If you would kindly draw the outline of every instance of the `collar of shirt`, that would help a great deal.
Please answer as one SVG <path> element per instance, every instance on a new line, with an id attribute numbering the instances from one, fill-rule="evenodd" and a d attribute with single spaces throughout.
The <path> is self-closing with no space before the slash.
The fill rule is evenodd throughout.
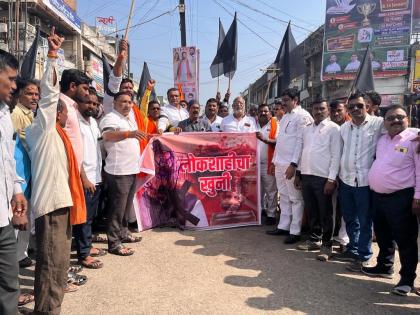
<path id="1" fill-rule="evenodd" d="M 15 106 L 18 107 L 25 115 L 29 115 L 33 114 L 32 110 L 26 107 L 20 103 L 19 103 Z"/>
<path id="2" fill-rule="evenodd" d="M 4 102 L 0 102 L 0 117 L 4 116 L 7 111 L 9 111 L 9 109 L 8 105 Z"/>
<path id="3" fill-rule="evenodd" d="M 301 106 L 299 105 L 297 106 L 291 110 L 291 112 L 289 114 L 295 113 L 301 110 Z"/>
<path id="4" fill-rule="evenodd" d="M 124 119 L 130 121 L 130 115 L 125 116 L 119 113 L 117 110 L 113 109 L 112 112 L 122 119 Z"/>
<path id="5" fill-rule="evenodd" d="M 411 138 L 417 137 L 417 133 L 415 130 L 408 128 L 407 128 L 400 133 L 394 136 L 394 138 L 391 138 L 388 132 L 386 135 L 384 136 L 386 136 L 388 141 L 394 141 L 407 140 Z"/>
<path id="6" fill-rule="evenodd" d="M 365 120 L 361 123 L 363 124 L 358 125 L 354 124 L 353 120 L 350 120 L 350 125 L 352 129 L 355 128 L 357 128 L 361 126 L 366 124 L 372 120 L 372 116 L 368 114 L 366 114 Z"/>
<path id="7" fill-rule="evenodd" d="M 60 100 L 62 100 L 66 105 L 68 107 L 70 106 L 76 109 L 77 111 L 77 104 L 74 100 L 63 93 L 60 93 Z"/>

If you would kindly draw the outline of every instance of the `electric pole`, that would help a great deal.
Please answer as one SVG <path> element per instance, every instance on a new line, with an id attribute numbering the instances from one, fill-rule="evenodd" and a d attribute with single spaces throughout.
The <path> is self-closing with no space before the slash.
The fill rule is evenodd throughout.
<path id="1" fill-rule="evenodd" d="M 184 47 L 186 46 L 186 33 L 185 14 L 185 5 L 184 0 L 179 0 L 179 4 L 180 22 L 181 40 L 181 46 Z"/>

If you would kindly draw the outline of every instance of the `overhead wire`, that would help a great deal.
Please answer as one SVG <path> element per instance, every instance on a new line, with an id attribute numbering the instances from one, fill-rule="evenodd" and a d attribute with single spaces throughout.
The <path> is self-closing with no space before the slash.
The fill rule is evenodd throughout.
<path id="1" fill-rule="evenodd" d="M 246 28 L 268 45 L 274 49 L 278 50 L 277 49 L 277 47 L 276 47 L 266 40 L 256 32 L 252 30 L 249 26 L 244 23 L 237 17 L 237 21 L 243 25 Z M 234 14 L 233 14 L 228 10 L 220 3 L 216 0 L 213 0 L 214 4 L 215 3 L 226 11 L 229 15 L 234 16 Z"/>
<path id="2" fill-rule="evenodd" d="M 238 0 L 229 0 L 236 3 L 253 11 L 263 15 L 279 22 L 287 24 L 290 22 L 276 17 L 266 12 L 264 12 Z M 313 31 L 307 28 L 301 26 L 294 23 L 291 23 L 291 25 L 295 26 L 295 27 L 306 31 L 311 33 Z"/>

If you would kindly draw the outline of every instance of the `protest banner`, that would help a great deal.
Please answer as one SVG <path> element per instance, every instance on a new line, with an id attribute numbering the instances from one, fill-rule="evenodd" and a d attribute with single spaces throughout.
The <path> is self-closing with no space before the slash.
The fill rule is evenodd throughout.
<path id="1" fill-rule="evenodd" d="M 193 46 L 189 47 L 181 47 L 173 49 L 173 64 L 174 86 L 178 86 L 181 85 L 182 90 L 184 94 L 184 99 L 188 102 L 193 99 L 198 100 L 199 98 L 199 49 Z"/>
<path id="2" fill-rule="evenodd" d="M 410 45 L 412 9 L 412 0 L 372 0 L 365 2 L 350 0 L 326 0 L 326 13 L 322 72 L 322 80 L 336 79 L 353 80 L 356 74 L 367 45 L 370 45 L 371 51 L 372 67 L 376 78 L 406 75 L 409 70 L 408 64 Z"/>
<path id="3" fill-rule="evenodd" d="M 175 218 L 181 227 L 196 229 L 216 229 L 240 226 L 261 224 L 260 212 L 259 173 L 257 147 L 257 140 L 254 133 L 182 133 L 178 135 L 170 134 L 164 134 L 151 140 L 142 156 L 141 171 L 148 175 L 139 178 L 140 183 L 135 202 L 135 206 L 138 225 L 140 230 L 144 230 L 166 224 Z"/>

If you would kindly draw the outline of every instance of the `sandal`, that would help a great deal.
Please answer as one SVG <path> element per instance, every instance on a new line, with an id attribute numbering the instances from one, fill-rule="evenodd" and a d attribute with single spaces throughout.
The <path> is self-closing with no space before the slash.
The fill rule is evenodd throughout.
<path id="1" fill-rule="evenodd" d="M 78 262 L 83 265 L 85 267 L 89 269 L 99 269 L 103 267 L 103 263 L 101 261 L 97 260 L 92 260 L 91 262 L 87 262 L 84 260 Z"/>
<path id="2" fill-rule="evenodd" d="M 123 239 L 120 241 L 123 243 L 136 243 L 141 241 L 142 239 L 142 237 L 138 236 L 129 235 L 127 236 Z"/>
<path id="3" fill-rule="evenodd" d="M 33 292 L 31 293 L 23 293 L 19 295 L 18 306 L 22 306 L 32 302 L 35 300 L 33 293 Z"/>
<path id="4" fill-rule="evenodd" d="M 83 269 L 84 268 L 80 265 L 72 265 L 74 266 L 70 266 L 68 270 L 69 273 L 80 273 Z"/>
<path id="5" fill-rule="evenodd" d="M 107 254 L 107 251 L 103 249 L 95 248 L 91 248 L 90 256 L 93 257 L 101 257 Z M 92 253 L 92 249 L 98 250 L 97 251 L 96 253 Z"/>
<path id="6" fill-rule="evenodd" d="M 124 256 L 129 256 L 134 254 L 134 250 L 125 246 L 121 244 L 116 247 L 112 249 L 109 249 L 108 252 L 115 255 Z"/>
<path id="7" fill-rule="evenodd" d="M 104 237 L 97 234 L 96 234 L 92 236 L 92 242 L 99 243 L 107 243 L 108 239 L 107 241 L 107 237 Z"/>
<path id="8" fill-rule="evenodd" d="M 87 276 L 83 275 L 80 275 L 75 273 L 71 273 L 69 272 L 68 274 L 67 283 L 73 284 L 79 286 L 80 286 L 86 283 L 87 281 Z"/>
<path id="9" fill-rule="evenodd" d="M 71 283 L 67 283 L 65 287 L 64 288 L 64 293 L 69 293 L 77 291 L 79 289 L 78 286 Z"/>

